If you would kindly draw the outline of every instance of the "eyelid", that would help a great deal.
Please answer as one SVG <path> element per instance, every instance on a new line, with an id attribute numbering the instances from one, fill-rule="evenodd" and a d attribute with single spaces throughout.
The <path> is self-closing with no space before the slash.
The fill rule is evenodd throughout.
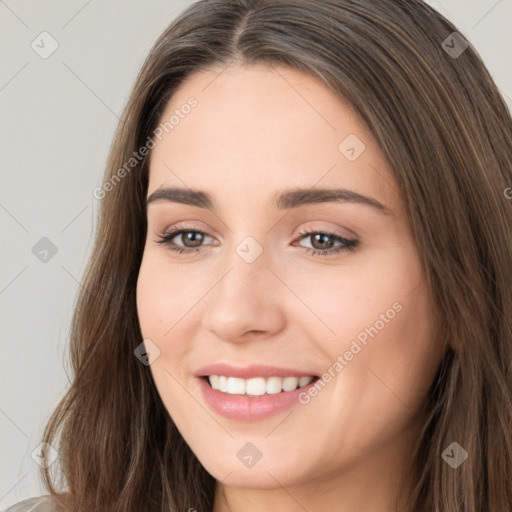
<path id="1" fill-rule="evenodd" d="M 346 228 L 338 226 L 334 227 L 329 227 L 313 225 L 312 227 L 310 222 L 307 226 L 299 230 L 295 229 L 296 234 L 295 237 L 302 235 L 306 232 L 309 233 L 319 233 L 317 232 L 327 233 L 347 239 L 358 240 L 359 238 L 354 232 Z M 159 232 L 164 235 L 180 229 L 200 232 L 206 235 L 222 239 L 222 236 L 213 229 L 209 227 L 203 229 L 196 224 L 191 224 L 200 221 L 181 221 L 167 227 Z M 345 234 L 338 232 L 341 227 L 348 234 Z M 311 221 L 320 223 L 326 221 Z"/>
<path id="2" fill-rule="evenodd" d="M 221 237 L 217 235 L 216 231 L 209 227 L 205 228 L 200 227 L 198 224 L 195 224 L 196 221 L 182 221 L 170 225 L 164 229 L 158 232 L 164 235 L 169 234 L 169 233 L 181 230 L 185 230 L 199 232 L 204 234 L 210 236 L 217 238 Z M 215 234 L 211 233 L 214 232 Z"/>
<path id="3" fill-rule="evenodd" d="M 360 241 L 358 236 L 350 230 L 343 228 L 351 233 L 347 235 L 339 232 L 339 228 L 325 228 L 325 226 L 313 226 L 309 225 L 298 230 L 293 237 L 293 241 L 296 242 L 307 235 L 321 233 L 330 235 L 334 237 L 338 237 L 347 241 L 359 243 Z M 210 228 L 203 229 L 187 221 L 183 221 L 172 225 L 159 232 L 158 234 L 163 237 L 172 234 L 176 237 L 180 231 L 194 231 L 213 238 L 220 238 L 217 234 L 214 235 L 210 233 Z"/>
<path id="4" fill-rule="evenodd" d="M 321 233 L 330 234 L 330 235 L 339 237 L 343 239 L 360 243 L 360 237 L 353 231 L 331 221 L 313 221 L 306 223 L 294 232 L 297 232 L 296 238 L 306 234 Z"/>

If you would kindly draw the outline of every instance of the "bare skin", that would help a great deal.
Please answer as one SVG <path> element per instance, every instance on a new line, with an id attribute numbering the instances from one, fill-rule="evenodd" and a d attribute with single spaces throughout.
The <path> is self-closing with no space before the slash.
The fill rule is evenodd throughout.
<path id="1" fill-rule="evenodd" d="M 298 511 L 389 512 L 412 511 L 406 502 L 397 501 L 397 492 L 409 490 L 404 479 L 412 474 L 410 454 L 418 437 L 418 414 L 444 350 L 433 336 L 433 315 L 424 270 L 409 226 L 408 217 L 391 165 L 367 128 L 349 106 L 312 77 L 283 67 L 235 66 L 193 74 L 174 95 L 161 118 L 166 120 L 192 96 L 199 102 L 152 150 L 148 196 L 162 187 L 185 187 L 210 193 L 216 210 L 162 200 L 148 205 L 148 233 L 137 286 L 137 305 L 142 334 L 161 350 L 150 368 L 163 403 L 188 444 L 209 473 L 218 480 L 214 511 Z M 240 366 L 259 364 L 299 369 L 320 377 L 330 369 L 331 378 L 316 395 L 270 417 L 255 421 L 230 420 L 212 411 L 202 397 L 195 372 L 201 367 L 218 361 Z M 389 212 L 362 203 L 346 201 L 316 203 L 282 211 L 272 205 L 275 194 L 299 186 L 307 189 L 346 188 L 382 204 Z M 204 233 L 202 245 L 179 234 L 166 244 L 157 243 L 162 234 L 185 224 L 190 233 Z M 236 249 L 246 237 L 253 237 L 263 252 L 249 264 Z M 249 441 L 263 454 L 252 468 L 241 463 L 236 453 Z M 325 255 L 308 252 L 344 248 L 337 236 L 357 242 L 353 249 Z M 178 255 L 170 246 L 200 250 Z M 356 339 L 361 351 L 347 355 Z M 303 229 L 332 235 L 302 235 Z M 344 145 L 338 146 L 351 134 L 357 136 Z"/>

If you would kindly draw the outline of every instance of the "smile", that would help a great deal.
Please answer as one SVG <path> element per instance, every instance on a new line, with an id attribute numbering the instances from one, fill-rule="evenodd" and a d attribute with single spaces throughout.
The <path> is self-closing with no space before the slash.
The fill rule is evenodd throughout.
<path id="1" fill-rule="evenodd" d="M 258 396 L 269 395 L 292 391 L 310 384 L 316 377 L 312 376 L 296 377 L 292 376 L 288 377 L 279 377 L 275 376 L 267 377 L 258 377 L 246 379 L 219 375 L 211 375 L 206 378 L 210 385 L 214 390 L 233 395 Z"/>

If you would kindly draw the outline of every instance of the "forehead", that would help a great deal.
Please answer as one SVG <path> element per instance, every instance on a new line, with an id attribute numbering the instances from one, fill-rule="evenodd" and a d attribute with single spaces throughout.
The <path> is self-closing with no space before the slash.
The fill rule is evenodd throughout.
<path id="1" fill-rule="evenodd" d="M 392 207 L 396 200 L 396 185 L 391 167 L 371 133 L 348 102 L 337 96 L 316 78 L 289 68 L 252 65 L 217 68 L 192 74 L 175 93 L 166 107 L 160 121 L 164 123 L 174 116 L 172 127 L 168 127 L 152 151 L 150 169 L 149 194 L 161 185 L 175 185 L 215 191 L 230 197 L 269 196 L 276 190 L 297 186 L 347 187 L 358 192 L 373 195 Z M 197 103 L 192 109 L 184 108 L 189 102 L 192 97 Z M 350 153 L 345 153 L 351 146 L 357 151 Z"/>

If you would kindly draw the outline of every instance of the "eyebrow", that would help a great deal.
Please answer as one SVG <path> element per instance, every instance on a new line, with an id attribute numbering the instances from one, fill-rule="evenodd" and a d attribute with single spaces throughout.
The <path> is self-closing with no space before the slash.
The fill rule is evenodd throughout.
<path id="1" fill-rule="evenodd" d="M 374 199 L 344 188 L 325 188 L 321 189 L 315 188 L 295 188 L 277 193 L 274 197 L 272 205 L 279 210 L 294 209 L 304 206 L 315 204 L 336 202 L 339 203 L 351 203 L 364 205 L 372 208 L 382 214 L 393 217 L 392 211 L 378 201 Z M 152 203 L 164 201 L 185 204 L 215 211 L 215 204 L 211 196 L 206 192 L 188 188 L 170 187 L 156 189 L 146 200 L 146 207 Z"/>

